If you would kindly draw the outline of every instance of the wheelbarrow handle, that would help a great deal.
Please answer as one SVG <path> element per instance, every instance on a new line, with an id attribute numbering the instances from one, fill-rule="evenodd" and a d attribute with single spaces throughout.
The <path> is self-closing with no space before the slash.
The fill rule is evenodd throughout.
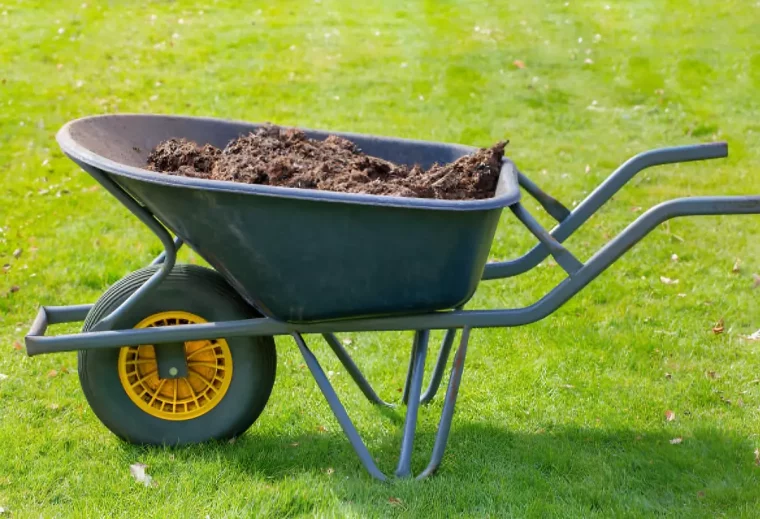
<path id="1" fill-rule="evenodd" d="M 640 153 L 626 161 L 588 195 L 573 211 L 558 219 L 559 223 L 550 233 L 552 238 L 559 243 L 563 242 L 594 214 L 640 171 L 650 167 L 667 164 L 722 158 L 728 156 L 728 146 L 726 142 L 716 142 L 654 149 Z M 516 276 L 533 268 L 549 255 L 549 250 L 544 243 L 539 243 L 529 252 L 517 259 L 499 262 L 493 262 L 486 265 L 482 278 L 486 280 Z M 543 193 L 536 185 L 527 186 L 521 181 L 522 186 L 547 209 L 547 204 L 543 202 L 541 197 L 535 195 L 534 190 Z M 555 217 L 557 211 L 550 213 Z"/>
<path id="2" fill-rule="evenodd" d="M 725 141 L 654 149 L 637 155 L 621 166 L 621 169 L 631 162 L 646 163 L 640 169 L 656 165 L 720 158 L 724 158 L 728 156 L 728 145 Z"/>

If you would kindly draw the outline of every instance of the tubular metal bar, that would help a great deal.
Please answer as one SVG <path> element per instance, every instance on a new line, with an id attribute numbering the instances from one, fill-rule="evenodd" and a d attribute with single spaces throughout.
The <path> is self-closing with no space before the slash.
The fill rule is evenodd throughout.
<path id="1" fill-rule="evenodd" d="M 344 347 L 333 333 L 323 333 L 323 337 L 359 388 L 368 400 L 374 404 L 392 408 L 396 406 L 386 402 L 379 397 Z"/>
<path id="2" fill-rule="evenodd" d="M 165 261 L 166 255 L 166 251 L 162 251 L 158 256 L 151 261 L 150 265 L 154 265 L 161 264 Z M 184 243 L 182 239 L 176 236 L 173 241 L 174 245 L 175 251 L 179 251 Z"/>
<path id="3" fill-rule="evenodd" d="M 638 154 L 623 164 L 590 194 L 557 226 L 550 233 L 557 242 L 563 242 L 594 214 L 628 182 L 639 172 L 650 167 L 666 164 L 727 157 L 727 144 L 722 142 L 657 149 Z M 515 276 L 523 273 L 535 267 L 549 255 L 550 250 L 544 243 L 540 243 L 524 255 L 514 260 L 488 263 L 485 267 L 482 279 L 488 280 Z M 529 193 L 533 194 L 524 184 Z"/>
<path id="4" fill-rule="evenodd" d="M 423 472 L 418 475 L 416 479 L 420 480 L 430 476 L 436 471 L 440 464 L 447 444 L 455 407 L 464 367 L 470 331 L 470 327 L 464 327 L 460 341 L 454 360 L 447 390 L 443 409 L 430 462 Z"/>
<path id="5" fill-rule="evenodd" d="M 518 171 L 518 184 L 522 187 L 544 208 L 549 215 L 553 217 L 556 221 L 561 222 L 570 215 L 570 211 L 560 202 L 545 192 L 527 177 Z"/>
<path id="6" fill-rule="evenodd" d="M 88 349 L 114 348 L 123 346 L 246 336 L 281 335 L 299 333 L 330 333 L 372 331 L 390 331 L 424 329 L 480 328 L 517 326 L 535 322 L 551 314 L 593 280 L 660 223 L 672 218 L 693 215 L 748 214 L 760 214 L 760 196 L 728 196 L 724 197 L 700 197 L 676 199 L 661 204 L 647 211 L 595 254 L 574 276 L 565 279 L 536 303 L 523 308 L 490 310 L 465 310 L 396 317 L 359 319 L 314 323 L 291 323 L 265 318 L 113 331 L 97 331 L 53 337 L 30 335 L 25 336 L 28 355 Z"/>
<path id="7" fill-rule="evenodd" d="M 583 264 L 576 258 L 536 221 L 520 203 L 510 206 L 511 210 L 526 227 L 550 252 L 560 266 L 571 276 L 583 267 Z"/>
<path id="8" fill-rule="evenodd" d="M 413 342 L 413 346 L 406 374 L 405 380 L 402 392 L 402 396 L 401 401 L 404 406 L 408 404 L 409 389 L 411 382 L 415 356 L 417 344 L 415 336 L 415 341 Z"/>
<path id="9" fill-rule="evenodd" d="M 443 340 L 430 381 L 427 388 L 420 399 L 420 403 L 424 405 L 428 404 L 435 396 L 439 388 L 448 359 L 452 345 L 457 333 L 457 329 L 447 329 Z"/>
<path id="10" fill-rule="evenodd" d="M 44 336 L 48 326 L 60 323 L 79 322 L 84 321 L 86 317 L 93 305 L 75 305 L 71 306 L 61 306 L 41 307 L 31 326 L 27 336 Z"/>
<path id="11" fill-rule="evenodd" d="M 425 330 L 423 335 L 419 335 L 423 332 L 418 330 L 415 334 L 412 351 L 410 359 L 402 395 L 402 402 L 404 405 L 408 405 L 410 386 L 413 375 L 413 371 L 416 365 L 415 362 L 417 351 L 420 341 L 424 341 L 426 349 L 429 341 L 429 334 L 430 330 Z M 423 370 L 424 372 L 424 365 Z"/>
<path id="12" fill-rule="evenodd" d="M 411 459 L 419 409 L 421 388 L 423 379 L 429 334 L 429 330 L 417 330 L 415 334 L 411 363 L 412 364 L 411 377 L 409 381 L 408 402 L 399 460 L 395 474 L 398 477 L 409 477 L 411 473 Z"/>
<path id="13" fill-rule="evenodd" d="M 309 369 L 357 455 L 365 468 L 373 478 L 386 482 L 386 477 L 378 468 L 372 456 L 364 443 L 318 361 L 298 332 L 293 332 L 292 335 Z M 433 474 L 440 464 L 447 444 L 464 366 L 470 329 L 465 326 L 453 365 L 445 402 L 429 464 L 416 479 L 423 479 Z M 414 366 L 410 394 L 412 405 L 408 406 L 404 427 L 400 457 L 396 473 L 397 477 L 411 477 L 411 457 L 416 427 L 420 393 L 427 346 L 426 330 L 416 331 L 413 360 Z"/>
<path id="14" fill-rule="evenodd" d="M 330 407 L 357 455 L 366 469 L 372 477 L 382 481 L 387 479 L 377 466 L 346 411 L 316 358 L 299 333 L 295 332 L 292 335 L 308 367 Z"/>
<path id="15" fill-rule="evenodd" d="M 176 252 L 175 241 L 163 225 L 144 207 L 137 202 L 118 185 L 101 171 L 84 163 L 78 162 L 80 166 L 92 176 L 110 193 L 145 224 L 161 241 L 165 251 L 163 260 L 159 269 L 139 288 L 134 292 L 117 308 L 107 316 L 100 320 L 92 329 L 100 331 L 109 330 L 117 319 L 149 294 L 167 276 L 174 266 L 176 259 Z"/>

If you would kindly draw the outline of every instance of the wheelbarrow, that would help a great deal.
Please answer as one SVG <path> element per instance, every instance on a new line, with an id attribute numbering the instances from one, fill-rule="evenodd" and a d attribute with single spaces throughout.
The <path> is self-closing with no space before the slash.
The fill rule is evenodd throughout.
<path id="1" fill-rule="evenodd" d="M 430 461 L 417 477 L 426 478 L 438 469 L 447 444 L 472 328 L 523 326 L 549 316 L 664 220 L 686 215 L 760 214 L 760 196 L 716 196 L 673 199 L 649 209 L 584 263 L 561 244 L 641 170 L 658 165 L 727 157 L 727 144 L 721 142 L 650 150 L 630 158 L 571 211 L 541 189 L 505 157 L 494 198 L 462 201 L 390 197 L 242 184 L 165 175 L 144 169 L 149 151 L 160 142 L 176 136 L 221 147 L 234 138 L 257 129 L 258 125 L 214 119 L 149 115 L 109 115 L 72 120 L 56 136 L 63 151 L 159 237 L 165 251 L 150 264 L 112 285 L 95 304 L 42 307 L 25 338 L 28 355 L 78 350 L 80 383 L 93 412 L 115 435 L 133 443 L 175 445 L 239 436 L 257 419 L 267 403 L 275 379 L 276 357 L 273 335 L 290 335 L 361 462 L 372 477 L 385 480 L 303 335 L 320 333 L 364 395 L 375 404 L 385 406 L 335 333 L 402 330 L 415 331 L 402 399 L 406 412 L 396 477 L 412 476 L 411 459 L 419 406 L 431 402 L 439 389 L 456 336 L 460 334 Z M 480 281 L 511 277 L 535 268 L 550 255 L 568 275 L 537 302 L 523 308 L 464 310 Z M 429 165 L 452 161 L 475 150 L 464 146 L 332 132 L 354 142 L 366 153 L 399 163 Z M 501 213 L 506 206 L 538 241 L 528 253 L 511 261 L 488 262 L 489 250 Z M 430 330 L 446 330 L 428 385 L 422 388 Z M 544 229 L 520 202 L 523 191 L 535 199 L 558 223 L 550 232 Z M 176 264 L 176 252 L 184 243 L 213 268 Z M 45 337 L 48 325 L 84 321 L 82 333 Z M 327 132 L 305 130 L 310 138 L 325 139 Z"/>

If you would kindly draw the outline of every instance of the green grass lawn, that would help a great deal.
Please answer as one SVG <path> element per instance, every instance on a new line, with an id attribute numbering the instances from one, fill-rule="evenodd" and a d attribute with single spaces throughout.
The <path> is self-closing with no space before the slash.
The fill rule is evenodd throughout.
<path id="1" fill-rule="evenodd" d="M 364 473 L 290 339 L 278 339 L 278 379 L 265 414 L 238 442 L 173 449 L 142 448 L 121 443 L 93 416 L 79 388 L 75 353 L 27 358 L 20 344 L 40 304 L 92 303 L 116 280 L 146 264 L 161 248 L 155 238 L 58 150 L 53 135 L 65 121 L 85 115 L 120 112 L 192 114 L 479 145 L 510 138 L 509 154 L 525 173 L 568 204 L 577 203 L 617 165 L 637 152 L 658 146 L 728 140 L 730 159 L 650 169 L 637 178 L 567 243 L 584 260 L 647 208 L 669 198 L 692 195 L 760 193 L 760 4 L 753 1 L 684 0 L 507 2 L 439 1 L 350 2 L 337 0 L 274 2 L 239 7 L 237 2 L 109 2 L 0 0 L 0 265 L 0 394 L 0 517 L 117 517 L 376 516 L 757 517 L 760 500 L 760 471 L 754 450 L 760 448 L 760 343 L 741 338 L 760 327 L 752 274 L 760 272 L 760 218 L 751 216 L 682 218 L 658 229 L 552 317 L 523 328 L 474 331 L 450 443 L 440 474 L 425 482 L 376 483 Z M 382 413 L 368 404 L 323 344 L 310 340 L 383 470 L 392 471 L 401 436 L 402 412 Z M 352 353 L 385 398 L 399 399 L 412 334 L 352 334 Z M 562 271 L 549 261 L 520 278 L 483 284 L 467 308 L 517 306 L 534 302 L 562 278 Z M 505 212 L 492 249 L 493 258 L 515 257 L 532 246 L 532 238 Z M 429 455 L 441 406 L 440 398 L 422 411 L 413 467 L 421 471 Z M 131 479 L 129 465 L 144 462 L 158 486 L 147 488 Z M 711 330 L 721 318 L 726 326 L 722 335 Z M 183 261 L 200 261 L 185 251 Z"/>

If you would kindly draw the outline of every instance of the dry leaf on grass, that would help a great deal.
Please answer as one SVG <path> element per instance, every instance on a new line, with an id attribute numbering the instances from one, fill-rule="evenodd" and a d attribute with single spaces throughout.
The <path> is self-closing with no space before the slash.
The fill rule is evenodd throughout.
<path id="1" fill-rule="evenodd" d="M 15 259 L 18 259 L 21 255 L 23 251 L 23 249 L 22 248 L 18 248 L 14 250 L 12 254 Z"/>
<path id="2" fill-rule="evenodd" d="M 665 375 L 664 375 L 666 379 L 672 379 L 672 374 L 670 373 L 665 373 Z"/>
<path id="3" fill-rule="evenodd" d="M 47 377 L 50 378 L 56 377 L 58 375 L 58 371 L 54 369 L 52 369 L 47 373 Z"/>
<path id="4" fill-rule="evenodd" d="M 683 442 L 683 438 L 682 437 L 678 437 L 670 440 L 670 444 L 677 445 L 675 444 L 680 444 Z"/>
<path id="5" fill-rule="evenodd" d="M 737 258 L 736 259 L 731 271 L 733 273 L 740 273 L 741 259 Z"/>
<path id="6" fill-rule="evenodd" d="M 755 458 L 755 464 L 756 466 L 760 466 L 760 448 L 756 448 L 754 452 Z"/>
<path id="7" fill-rule="evenodd" d="M 713 379 L 717 378 L 717 373 L 714 371 L 707 371 L 706 374 L 709 378 Z"/>
<path id="8" fill-rule="evenodd" d="M 666 410 L 665 413 L 665 417 L 668 422 L 675 420 L 675 415 L 674 411 L 670 410 Z"/>
<path id="9" fill-rule="evenodd" d="M 13 349 L 16 350 L 22 350 L 23 348 L 22 344 L 18 341 L 14 341 L 13 345 Z"/>
<path id="10" fill-rule="evenodd" d="M 753 288 L 758 288 L 756 287 L 760 286 L 760 275 L 754 273 L 752 274 L 753 280 Z"/>
<path id="11" fill-rule="evenodd" d="M 521 60 L 518 59 L 513 61 L 513 66 L 514 66 L 519 69 L 523 69 L 526 67 L 525 63 Z"/>
<path id="12" fill-rule="evenodd" d="M 672 279 L 664 276 L 660 276 L 660 281 L 665 284 L 667 285 L 671 285 L 678 284 L 680 280 L 676 279 Z"/>
<path id="13" fill-rule="evenodd" d="M 395 497 L 389 497 L 388 500 L 389 503 L 394 506 L 404 506 L 404 502 L 399 498 Z"/>
<path id="14" fill-rule="evenodd" d="M 745 336 L 742 336 L 743 339 L 750 341 L 756 341 L 760 340 L 760 330 L 758 330 L 753 333 L 749 335 Z"/>
<path id="15" fill-rule="evenodd" d="M 346 338 L 341 341 L 343 345 L 348 346 L 350 346 L 352 343 L 352 339 L 348 338 Z"/>
<path id="16" fill-rule="evenodd" d="M 144 484 L 146 486 L 155 486 L 155 482 L 154 484 L 152 478 L 146 471 L 147 465 L 140 463 L 137 463 L 130 465 L 130 473 L 135 479 L 137 481 Z"/>
<path id="17" fill-rule="evenodd" d="M 713 326 L 712 330 L 715 335 L 723 333 L 725 329 L 725 325 L 723 317 Z"/>

